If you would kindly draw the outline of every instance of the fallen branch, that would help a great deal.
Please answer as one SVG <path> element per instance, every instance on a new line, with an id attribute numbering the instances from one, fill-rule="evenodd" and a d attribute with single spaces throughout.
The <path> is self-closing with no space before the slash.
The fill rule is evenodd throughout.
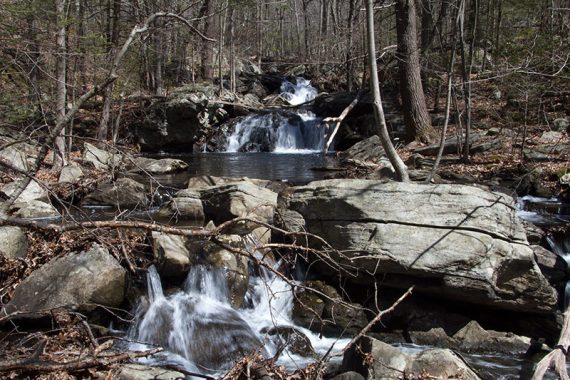
<path id="1" fill-rule="evenodd" d="M 567 308 L 563 315 L 564 315 L 564 321 L 563 326 L 558 343 L 550 353 L 537 363 L 531 380 L 542 380 L 547 370 L 549 369 L 552 365 L 560 379 L 565 380 L 570 380 L 566 365 L 566 356 L 570 343 L 570 310 Z"/>
<path id="2" fill-rule="evenodd" d="M 42 361 L 33 357 L 22 359 L 9 360 L 0 362 L 0 372 L 11 371 L 44 372 L 67 371 L 76 371 L 101 366 L 105 366 L 138 358 L 153 355 L 164 350 L 161 348 L 156 348 L 151 350 L 139 352 L 129 352 L 113 354 L 108 356 L 89 356 L 66 362 Z"/>
<path id="3" fill-rule="evenodd" d="M 326 118 L 322 121 L 325 123 L 336 123 L 335 127 L 328 140 L 324 148 L 324 153 L 327 153 L 339 129 L 341 124 L 351 110 L 356 106 L 360 99 L 361 93 L 359 92 L 355 98 L 343 111 L 339 117 L 334 118 L 332 117 Z"/>

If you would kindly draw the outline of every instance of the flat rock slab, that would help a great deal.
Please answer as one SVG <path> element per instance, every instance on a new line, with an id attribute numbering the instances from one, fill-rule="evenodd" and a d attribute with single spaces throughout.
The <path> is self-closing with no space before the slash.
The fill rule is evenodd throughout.
<path id="1" fill-rule="evenodd" d="M 154 159 L 142 157 L 138 157 L 133 159 L 134 163 L 134 168 L 131 170 L 134 172 L 139 172 L 153 174 L 165 174 L 178 172 L 186 170 L 188 168 L 188 164 L 182 160 L 169 158 L 159 159 Z"/>
<path id="2" fill-rule="evenodd" d="M 84 310 L 89 310 L 98 305 L 117 307 L 123 302 L 126 277 L 126 272 L 105 248 L 95 245 L 90 250 L 76 254 L 71 254 L 51 261 L 33 272 L 18 285 L 14 292 L 13 299 L 5 306 L 5 312 L 9 314 L 16 311 L 31 312 L 73 305 L 77 305 Z"/>
<path id="3" fill-rule="evenodd" d="M 306 186 L 294 188 L 282 194 L 279 204 L 290 211 L 277 213 L 284 216 L 280 222 L 285 229 L 299 230 L 299 225 L 304 219 L 304 229 L 323 238 L 337 250 L 329 253 L 331 259 L 343 266 L 354 282 L 367 283 L 375 277 L 381 277 L 386 285 L 404 287 L 414 284 L 416 289 L 444 297 L 520 311 L 549 312 L 555 309 L 556 293 L 538 268 L 521 223 L 517 217 L 513 199 L 503 194 L 463 185 L 429 185 L 363 180 L 330 180 L 314 182 Z M 315 260 L 315 267 L 326 275 L 337 275 L 336 269 Z M 323 249 L 322 243 L 314 239 L 310 243 L 314 248 Z"/>

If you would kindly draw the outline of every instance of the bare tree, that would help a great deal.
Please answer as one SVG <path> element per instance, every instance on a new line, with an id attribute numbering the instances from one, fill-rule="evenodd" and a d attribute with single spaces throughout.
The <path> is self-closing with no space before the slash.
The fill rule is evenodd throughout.
<path id="1" fill-rule="evenodd" d="M 370 87 L 374 99 L 373 104 L 375 120 L 377 125 L 378 131 L 382 145 L 390 161 L 395 169 L 397 180 L 404 182 L 409 182 L 409 177 L 405 165 L 397 153 L 390 139 L 386 123 L 385 116 L 381 100 L 376 60 L 375 34 L 374 21 L 373 0 L 366 0 L 367 38 L 368 53 L 370 76 Z"/>

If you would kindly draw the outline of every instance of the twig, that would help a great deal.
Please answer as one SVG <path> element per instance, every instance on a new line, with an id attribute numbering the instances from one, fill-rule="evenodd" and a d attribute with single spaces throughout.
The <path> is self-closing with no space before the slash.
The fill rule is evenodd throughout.
<path id="1" fill-rule="evenodd" d="M 567 308 L 563 315 L 564 315 L 564 322 L 558 343 L 550 353 L 537 363 L 531 380 L 542 380 L 549 367 L 553 366 L 560 379 L 565 380 L 569 380 L 570 378 L 567 371 L 566 364 L 566 356 L 570 343 L 570 310 Z"/>
<path id="2" fill-rule="evenodd" d="M 325 123 L 331 123 L 335 122 L 336 123 L 335 127 L 330 136 L 324 148 L 324 153 L 327 153 L 339 129 L 341 124 L 351 110 L 356 106 L 360 99 L 361 93 L 359 92 L 355 98 L 342 112 L 339 117 L 334 118 L 332 117 L 326 118 L 322 121 Z"/>

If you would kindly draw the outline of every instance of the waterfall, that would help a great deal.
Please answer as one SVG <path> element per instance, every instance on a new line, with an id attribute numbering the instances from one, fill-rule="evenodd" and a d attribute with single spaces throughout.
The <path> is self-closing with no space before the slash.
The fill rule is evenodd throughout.
<path id="1" fill-rule="evenodd" d="M 310 85 L 310 81 L 300 77 L 296 77 L 296 85 L 286 80 L 282 83 L 281 88 L 281 97 L 286 100 L 289 104 L 294 105 L 299 105 L 307 102 L 313 100 L 318 94 L 317 89 Z"/>
<path id="2" fill-rule="evenodd" d="M 321 119 L 315 116 L 312 112 L 306 111 L 294 112 L 283 110 L 275 110 L 277 111 L 249 115 L 235 125 L 233 132 L 227 139 L 226 152 L 263 152 L 286 153 L 308 153 L 322 151 L 325 143 L 326 130 L 321 124 Z M 311 86 L 309 81 L 302 78 L 297 78 L 297 85 L 285 80 L 281 87 L 281 97 L 294 106 L 315 98 L 317 90 Z"/>
<path id="3" fill-rule="evenodd" d="M 308 330 L 294 325 L 292 320 L 293 296 L 291 285 L 267 269 L 260 269 L 259 275 L 250 277 L 249 289 L 245 297 L 247 305 L 236 311 L 230 305 L 228 287 L 224 270 L 212 270 L 204 266 L 198 265 L 191 269 L 182 290 L 166 297 L 163 294 L 160 279 L 152 267 L 147 276 L 150 303 L 146 309 L 139 307 L 136 325 L 129 332 L 130 339 L 139 343 L 131 345 L 130 349 L 144 349 L 146 344 L 158 345 L 166 349 L 164 353 L 150 361 L 155 364 L 175 364 L 193 372 L 204 372 L 206 368 L 216 371 L 228 370 L 236 360 L 254 351 L 260 352 L 266 357 L 273 357 L 278 350 L 275 339 L 268 331 L 272 329 L 295 329 L 306 336 L 317 353 L 322 355 L 334 344 L 338 351 L 349 341 L 329 338 L 322 338 Z M 303 367 L 315 359 L 301 356 L 286 349 L 277 362 L 291 370 Z"/>

